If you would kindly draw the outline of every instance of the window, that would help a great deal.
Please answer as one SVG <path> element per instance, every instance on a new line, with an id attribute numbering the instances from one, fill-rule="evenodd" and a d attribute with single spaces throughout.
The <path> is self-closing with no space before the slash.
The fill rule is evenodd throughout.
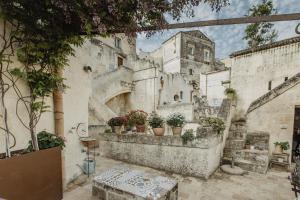
<path id="1" fill-rule="evenodd" d="M 190 55 L 192 55 L 193 57 L 194 53 L 194 47 L 195 49 L 194 45 L 190 44 L 188 44 L 187 50 L 187 54 Z"/>
<path id="2" fill-rule="evenodd" d="M 189 75 L 193 75 L 193 70 L 191 69 L 189 69 Z"/>
<path id="3" fill-rule="evenodd" d="M 178 94 L 174 95 L 174 101 L 178 101 L 179 100 L 179 96 L 177 95 Z"/>
<path id="4" fill-rule="evenodd" d="M 210 51 L 206 49 L 204 51 L 204 61 L 205 61 L 209 62 L 210 60 Z"/>
<path id="5" fill-rule="evenodd" d="M 287 81 L 288 79 L 288 77 L 284 77 L 286 78 L 283 80 Z"/>
<path id="6" fill-rule="evenodd" d="M 122 57 L 118 57 L 118 67 L 124 66 L 123 65 L 123 58 Z"/>
<path id="7" fill-rule="evenodd" d="M 119 37 L 115 37 L 115 47 L 121 49 L 121 39 Z"/>
<path id="8" fill-rule="evenodd" d="M 272 88 L 272 81 L 269 81 L 268 84 L 268 90 L 271 90 Z"/>
<path id="9" fill-rule="evenodd" d="M 180 91 L 180 98 L 182 101 L 183 97 L 183 91 Z"/>

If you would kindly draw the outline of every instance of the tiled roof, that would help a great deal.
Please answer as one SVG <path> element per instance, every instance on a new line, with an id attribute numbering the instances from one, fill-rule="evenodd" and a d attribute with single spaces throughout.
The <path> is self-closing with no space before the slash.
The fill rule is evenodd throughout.
<path id="1" fill-rule="evenodd" d="M 254 48 L 250 48 L 238 51 L 235 52 L 230 55 L 231 58 L 256 52 L 264 50 L 273 48 L 287 45 L 295 43 L 300 42 L 300 36 L 296 36 L 298 37 L 295 37 L 279 41 L 268 44 L 262 45 Z"/>

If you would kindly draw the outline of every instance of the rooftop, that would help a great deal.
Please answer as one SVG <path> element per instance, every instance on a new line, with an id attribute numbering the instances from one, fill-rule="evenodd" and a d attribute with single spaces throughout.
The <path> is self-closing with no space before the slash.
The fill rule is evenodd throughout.
<path id="1" fill-rule="evenodd" d="M 268 44 L 262 45 L 254 48 L 250 48 L 238 51 L 235 52 L 230 55 L 231 58 L 239 56 L 248 54 L 265 50 L 278 47 L 287 45 L 295 43 L 300 42 L 300 36 L 296 36 L 298 37 L 294 37 L 282 40 Z"/>

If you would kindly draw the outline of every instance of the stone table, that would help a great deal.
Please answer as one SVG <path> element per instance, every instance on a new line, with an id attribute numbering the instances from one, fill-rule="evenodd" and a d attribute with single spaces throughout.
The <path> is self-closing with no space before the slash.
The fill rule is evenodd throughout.
<path id="1" fill-rule="evenodd" d="M 178 200 L 178 183 L 174 180 L 166 177 L 158 176 L 140 171 L 136 170 L 132 170 L 125 166 L 117 166 L 97 176 L 93 179 L 93 196 L 95 196 L 100 200 L 165 200 Z"/>

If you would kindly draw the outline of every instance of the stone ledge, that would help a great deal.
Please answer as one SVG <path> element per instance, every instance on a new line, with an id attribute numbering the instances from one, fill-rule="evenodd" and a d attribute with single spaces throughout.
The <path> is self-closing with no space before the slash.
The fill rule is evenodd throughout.
<path id="1" fill-rule="evenodd" d="M 123 134 L 119 135 L 112 133 L 99 133 L 97 137 L 101 141 L 106 141 L 124 143 L 131 143 L 142 144 L 151 145 L 170 146 L 181 147 L 196 148 L 207 149 L 218 144 L 222 141 L 222 135 L 213 134 L 213 133 L 207 137 L 203 138 L 198 138 L 192 141 L 187 142 L 187 144 L 183 144 L 183 139 L 179 136 L 173 136 L 169 135 L 163 136 L 158 136 L 142 134 Z"/>

